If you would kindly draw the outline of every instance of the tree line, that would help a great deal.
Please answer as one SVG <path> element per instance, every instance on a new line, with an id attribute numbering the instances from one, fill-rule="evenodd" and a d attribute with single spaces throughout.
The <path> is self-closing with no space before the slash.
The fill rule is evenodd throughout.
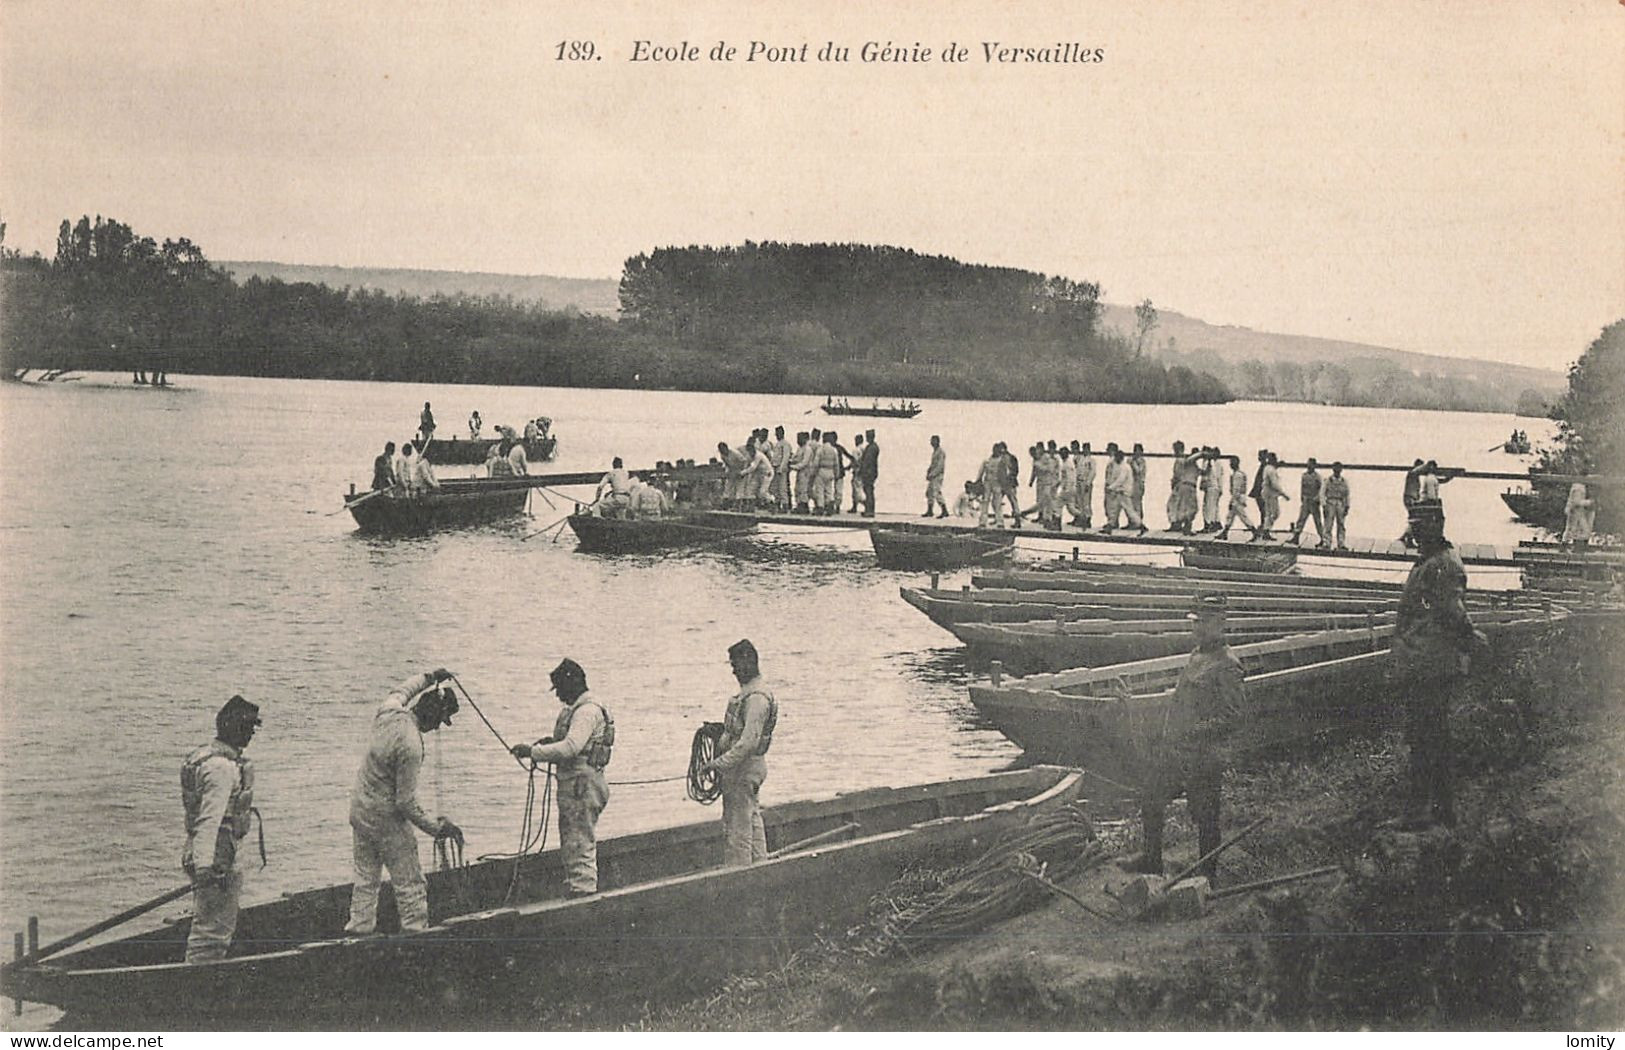
<path id="1" fill-rule="evenodd" d="M 929 397 L 1195 403 L 1226 400 L 1229 391 L 1212 375 L 1140 359 L 1125 338 L 1097 326 L 1099 286 L 1014 269 L 967 265 L 951 259 L 878 246 L 760 244 L 662 249 L 627 260 L 619 289 L 624 314 L 618 321 L 506 298 L 459 295 L 411 296 L 255 278 L 238 285 L 186 238 L 156 241 L 109 217 L 62 222 L 54 258 L 0 251 L 0 292 L 7 306 L 0 320 L 0 359 L 10 375 L 27 368 L 98 370 L 162 369 L 169 372 L 309 378 Z"/>

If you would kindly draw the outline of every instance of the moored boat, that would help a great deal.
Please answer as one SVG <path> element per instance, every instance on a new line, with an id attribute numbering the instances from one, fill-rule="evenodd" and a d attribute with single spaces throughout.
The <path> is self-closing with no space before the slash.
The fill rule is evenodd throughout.
<path id="1" fill-rule="evenodd" d="M 667 549 L 723 541 L 748 534 L 754 530 L 756 524 L 746 516 L 691 509 L 678 509 L 658 518 L 620 518 L 583 513 L 572 514 L 567 520 L 578 539 L 578 550 L 583 552 L 613 554 L 647 553 Z"/>
<path id="2" fill-rule="evenodd" d="M 993 588 L 952 590 L 904 586 L 899 591 L 904 600 L 942 626 L 963 622 L 1011 623 L 1034 620 L 1073 619 L 1164 619 L 1183 614 L 1189 609 L 1189 594 L 1118 592 L 1080 593 L 1068 591 L 1022 591 Z M 1232 597 L 1229 604 L 1232 613 L 1378 613 L 1394 609 L 1399 595 L 1247 595 Z"/>
<path id="3" fill-rule="evenodd" d="M 1183 618 L 1136 621 L 1088 620 L 1064 622 L 1038 621 L 1011 624 L 957 623 L 948 629 L 966 645 L 973 659 L 979 662 L 997 660 L 1015 674 L 1040 673 L 1129 662 L 1191 652 L 1194 643 L 1189 619 Z M 1375 614 L 1327 614 L 1235 616 L 1231 620 L 1227 636 L 1233 646 L 1324 630 L 1352 629 L 1393 623 L 1394 613 Z"/>
<path id="4" fill-rule="evenodd" d="M 978 712 L 1035 759 L 1075 762 L 1114 781 L 1131 785 L 1143 782 L 1148 741 L 1165 718 L 1175 682 L 1189 654 L 1005 680 L 971 688 L 971 699 Z M 1363 628 L 1316 632 L 1232 647 L 1247 676 L 1248 716 L 1233 727 L 1229 743 L 1236 756 L 1256 755 L 1355 722 L 1388 716 L 1387 672 L 1392 623 Z M 1522 644 L 1541 631 L 1558 628 L 1568 618 L 1565 609 L 1526 609 L 1474 614 L 1473 622 L 1501 647 Z M 1120 681 L 1132 694 L 1125 700 L 1117 696 Z"/>
<path id="5" fill-rule="evenodd" d="M 1014 549 L 1014 540 L 1005 533 L 970 533 L 895 525 L 882 527 L 870 527 L 869 532 L 879 568 L 923 572 L 1002 564 L 1008 561 Z"/>
<path id="6" fill-rule="evenodd" d="M 362 532 L 376 534 L 419 534 L 441 529 L 474 525 L 521 514 L 533 484 L 527 478 L 499 477 L 495 478 L 447 479 L 440 483 L 440 488 L 423 494 L 408 496 L 387 490 L 357 495 L 354 491 L 345 496 L 346 506 Z"/>
<path id="7" fill-rule="evenodd" d="M 598 845 L 599 894 L 568 899 L 556 850 L 429 874 L 430 930 L 375 938 L 343 937 L 351 886 L 332 885 L 242 909 L 232 953 L 221 962 L 188 966 L 182 961 L 189 920 L 38 961 L 23 960 L 0 967 L 0 990 L 5 996 L 62 1007 L 76 1025 L 100 1018 L 135 1027 L 269 1023 L 281 1028 L 371 1025 L 383 1020 L 412 1027 L 440 1027 L 450 1017 L 524 1024 L 538 996 L 560 1004 L 622 990 L 641 1001 L 780 956 L 822 929 L 842 930 L 907 867 L 925 861 L 948 864 L 966 858 L 1079 797 L 1079 772 L 1043 766 L 1010 773 L 903 788 L 882 788 L 763 808 L 769 849 L 783 854 L 749 867 L 721 868 L 721 828 L 715 820 L 605 840 Z M 381 930 L 396 924 L 392 894 L 386 885 L 380 903 Z"/>
<path id="8" fill-rule="evenodd" d="M 1287 546 L 1258 547 L 1240 543 L 1218 541 L 1190 544 L 1180 549 L 1181 563 L 1186 567 L 1212 569 L 1233 569 L 1271 573 L 1286 573 L 1297 565 L 1298 549 Z"/>

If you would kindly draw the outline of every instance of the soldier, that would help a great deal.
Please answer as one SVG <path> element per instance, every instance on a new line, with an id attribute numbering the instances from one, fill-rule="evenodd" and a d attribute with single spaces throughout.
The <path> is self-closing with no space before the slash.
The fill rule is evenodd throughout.
<path id="1" fill-rule="evenodd" d="M 422 931 L 428 927 L 427 889 L 412 828 L 438 839 L 461 839 L 461 830 L 444 816 L 429 817 L 417 800 L 416 791 L 424 753 L 423 734 L 450 724 L 459 706 L 451 688 L 435 688 L 452 676 L 443 668 L 411 677 L 397 686 L 375 712 L 369 744 L 352 791 L 350 810 L 355 875 L 346 934 L 369 935 L 376 931 L 378 894 L 382 869 L 389 869 L 402 932 Z"/>
<path id="2" fill-rule="evenodd" d="M 1317 470 L 1318 464 L 1313 456 L 1306 461 L 1306 468 L 1300 479 L 1300 507 L 1297 519 L 1291 531 L 1290 542 L 1300 546 L 1303 531 L 1307 522 L 1312 520 L 1316 528 L 1319 548 L 1326 548 L 1330 546 L 1322 513 L 1322 497 L 1323 479 Z"/>
<path id="3" fill-rule="evenodd" d="M 1473 649 L 1484 642 L 1484 635 L 1472 626 L 1465 604 L 1466 572 L 1460 557 L 1444 535 L 1444 514 L 1438 503 L 1420 502 L 1411 505 L 1409 533 L 1418 545 L 1418 561 L 1407 576 L 1398 610 L 1391 654 L 1391 684 L 1403 708 L 1409 757 L 1409 802 L 1400 826 L 1413 828 L 1455 823 L 1448 717 L 1450 705 L 1465 688 Z"/>
<path id="4" fill-rule="evenodd" d="M 1163 872 L 1163 830 L 1166 804 L 1183 789 L 1188 800 L 1190 815 L 1198 830 L 1198 858 L 1212 852 L 1220 843 L 1220 796 L 1222 775 L 1230 760 L 1225 731 L 1239 719 L 1246 701 L 1242 667 L 1225 642 L 1226 599 L 1220 594 L 1198 595 L 1188 616 L 1193 622 L 1194 651 L 1180 674 L 1164 720 L 1139 742 L 1145 748 L 1147 773 L 1142 800 L 1144 851 L 1125 865 L 1128 870 L 1157 874 Z M 1216 878 L 1217 857 L 1206 860 L 1199 871 L 1212 881 Z M 1126 703 L 1140 703 L 1130 698 L 1125 687 L 1119 697 Z"/>
<path id="5" fill-rule="evenodd" d="M 186 946 L 185 962 L 190 964 L 224 959 L 236 928 L 243 874 L 237 863 L 239 845 L 249 831 L 253 810 L 254 773 L 252 763 L 243 753 L 261 722 L 258 706 L 235 694 L 217 711 L 215 740 L 192 751 L 184 761 L 180 776 L 187 837 L 181 865 L 193 882 L 194 916 Z"/>
<path id="6" fill-rule="evenodd" d="M 1077 472 L 1077 501 L 1078 507 L 1072 525 L 1086 529 L 1092 527 L 1092 497 L 1096 473 L 1090 442 L 1083 442 L 1077 454 L 1078 463 Z"/>
<path id="7" fill-rule="evenodd" d="M 1347 480 L 1343 475 L 1343 464 L 1339 461 L 1333 463 L 1331 475 L 1325 480 L 1323 491 L 1324 507 L 1328 536 L 1335 548 L 1340 550 L 1346 548 L 1346 519 L 1350 504 L 1350 488 Z"/>
<path id="8" fill-rule="evenodd" d="M 731 668 L 741 688 L 728 704 L 724 718 L 724 732 L 715 758 L 708 765 L 719 774 L 723 806 L 724 866 L 747 866 L 767 859 L 765 832 L 759 808 L 759 790 L 767 775 L 765 756 L 771 745 L 777 721 L 778 704 L 763 682 L 759 667 L 759 655 L 749 639 L 738 641 L 727 650 Z"/>
<path id="9" fill-rule="evenodd" d="M 596 856 L 596 823 L 606 805 L 609 793 L 604 771 L 610 761 L 615 735 L 614 721 L 606 707 L 589 693 L 584 668 L 567 657 L 550 673 L 552 688 L 562 706 L 552 735 L 532 745 L 517 744 L 511 749 L 515 757 L 536 764 L 553 763 L 556 780 L 556 800 L 561 856 L 569 897 L 585 896 L 598 892 Z"/>

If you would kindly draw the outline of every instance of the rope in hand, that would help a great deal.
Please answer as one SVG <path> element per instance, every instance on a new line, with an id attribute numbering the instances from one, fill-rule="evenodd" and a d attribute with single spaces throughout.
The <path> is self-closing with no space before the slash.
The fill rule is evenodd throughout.
<path id="1" fill-rule="evenodd" d="M 722 723 L 706 722 L 697 729 L 693 737 L 689 767 L 687 775 L 687 794 L 690 799 L 708 805 L 716 801 L 721 795 L 720 775 L 713 769 L 706 768 L 717 755 L 724 730 Z"/>

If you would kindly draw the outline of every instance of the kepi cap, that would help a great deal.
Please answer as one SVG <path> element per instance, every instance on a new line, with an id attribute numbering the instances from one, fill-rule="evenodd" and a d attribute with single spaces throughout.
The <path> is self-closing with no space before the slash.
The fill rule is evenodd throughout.
<path id="1" fill-rule="evenodd" d="M 584 670 L 580 665 L 570 658 L 563 658 L 550 674 L 550 678 L 556 688 L 557 684 L 562 681 L 575 681 L 585 686 L 586 678 Z"/>
<path id="2" fill-rule="evenodd" d="M 1189 611 L 1186 616 L 1187 620 L 1194 620 L 1203 615 L 1226 615 L 1228 608 L 1228 601 L 1225 594 L 1210 592 L 1197 594 L 1193 597 Z"/>

